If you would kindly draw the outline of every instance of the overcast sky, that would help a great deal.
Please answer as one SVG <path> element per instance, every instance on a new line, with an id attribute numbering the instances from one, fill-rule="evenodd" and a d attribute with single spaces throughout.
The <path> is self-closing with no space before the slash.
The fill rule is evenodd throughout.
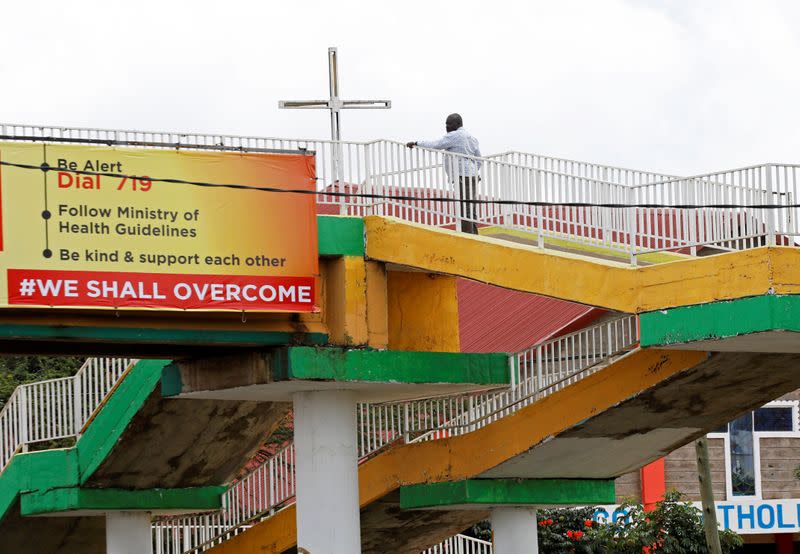
<path id="1" fill-rule="evenodd" d="M 345 111 L 342 126 L 344 139 L 396 138 L 403 141 L 442 135 L 446 114 L 458 110 L 486 153 L 512 149 L 687 175 L 767 161 L 800 162 L 800 2 L 711 0 L 471 1 L 291 1 L 93 2 L 76 0 L 72 2 L 4 2 L 0 14 L 0 122 L 323 138 L 330 136 L 328 112 L 277 110 L 278 100 L 327 97 L 327 46 L 339 46 L 342 97 L 392 99 L 391 111 Z"/>

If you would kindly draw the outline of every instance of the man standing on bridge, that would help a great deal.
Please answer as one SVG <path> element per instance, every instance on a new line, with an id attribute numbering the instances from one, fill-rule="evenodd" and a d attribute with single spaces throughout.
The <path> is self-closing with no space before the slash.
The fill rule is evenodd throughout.
<path id="1" fill-rule="evenodd" d="M 453 183 L 458 182 L 461 202 L 461 231 L 472 234 L 478 234 L 477 229 L 475 204 L 469 201 L 476 198 L 476 189 L 481 162 L 460 156 L 445 156 L 445 171 Z M 438 140 L 408 142 L 407 147 L 412 148 L 417 146 L 477 157 L 481 157 L 478 140 L 469 134 L 463 127 L 463 120 L 459 114 L 453 113 L 446 118 L 446 128 L 447 134 Z"/>

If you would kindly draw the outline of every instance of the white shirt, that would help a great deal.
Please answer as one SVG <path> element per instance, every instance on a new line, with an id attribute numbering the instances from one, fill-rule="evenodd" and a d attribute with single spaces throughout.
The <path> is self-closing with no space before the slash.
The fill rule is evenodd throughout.
<path id="1" fill-rule="evenodd" d="M 448 133 L 440 139 L 431 141 L 417 141 L 417 146 L 476 157 L 481 157 L 478 140 L 462 127 L 454 131 Z M 482 162 L 478 160 L 473 160 L 456 156 L 450 157 L 446 156 L 444 162 L 445 170 L 449 177 L 473 177 L 477 175 Z M 456 170 L 457 175 L 451 175 L 451 168 Z"/>

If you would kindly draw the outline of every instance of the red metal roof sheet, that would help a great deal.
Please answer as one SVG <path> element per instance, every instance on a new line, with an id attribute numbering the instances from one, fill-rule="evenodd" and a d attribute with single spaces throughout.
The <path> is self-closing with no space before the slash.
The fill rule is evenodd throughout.
<path id="1" fill-rule="evenodd" d="M 461 350 L 465 352 L 514 352 L 523 350 L 537 343 L 583 327 L 605 312 L 598 309 L 571 302 L 502 288 L 459 278 L 457 285 Z"/>

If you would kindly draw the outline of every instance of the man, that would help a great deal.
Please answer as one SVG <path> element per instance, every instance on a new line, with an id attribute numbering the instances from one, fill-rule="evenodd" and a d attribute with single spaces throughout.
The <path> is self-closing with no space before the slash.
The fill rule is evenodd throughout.
<path id="1" fill-rule="evenodd" d="M 472 234 L 478 234 L 475 215 L 477 211 L 474 204 L 467 201 L 475 199 L 477 183 L 480 179 L 479 172 L 481 165 L 480 161 L 458 156 L 445 156 L 444 161 L 445 171 L 453 183 L 458 182 L 460 191 L 461 207 L 461 231 Z M 438 140 L 428 141 L 416 141 L 408 142 L 406 146 L 410 148 L 417 146 L 477 157 L 481 156 L 478 141 L 464 129 L 462 117 L 456 113 L 448 115 L 446 122 L 446 128 L 447 134 Z"/>

